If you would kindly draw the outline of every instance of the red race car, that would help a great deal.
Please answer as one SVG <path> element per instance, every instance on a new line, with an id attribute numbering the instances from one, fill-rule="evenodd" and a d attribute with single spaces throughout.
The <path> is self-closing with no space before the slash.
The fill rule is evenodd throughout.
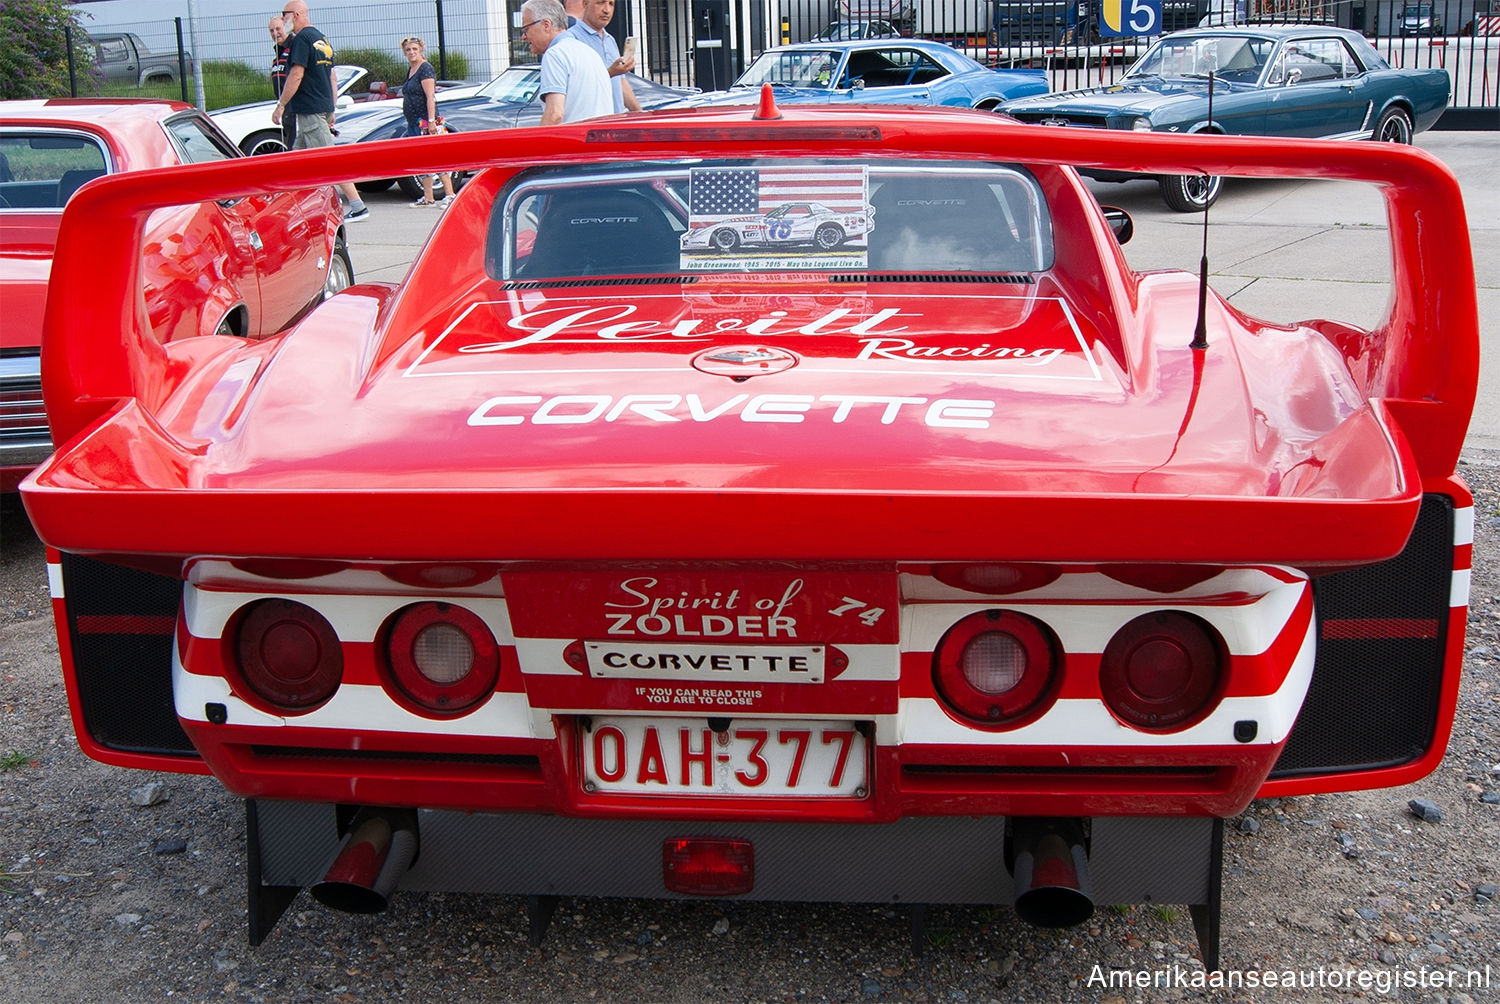
<path id="1" fill-rule="evenodd" d="M 0 102 L 0 289 L 6 316 L 0 331 L 0 490 L 13 491 L 22 477 L 52 451 L 42 407 L 39 362 L 44 304 L 62 209 L 81 185 L 103 175 L 233 159 L 243 155 L 203 114 L 182 102 L 88 99 Z M 144 239 L 130 241 L 140 252 L 139 281 L 152 338 L 159 342 L 214 332 L 256 338 L 281 330 L 329 294 L 352 283 L 352 269 L 344 241 L 340 206 L 335 191 L 322 187 L 292 192 L 275 190 L 244 198 L 161 208 L 144 221 Z M 103 247 L 94 249 L 96 262 L 109 256 Z M 84 264 L 90 275 L 98 264 Z"/>
<path id="2" fill-rule="evenodd" d="M 1462 201 L 1453 175 L 1424 152 L 1380 145 L 1038 130 L 963 110 L 775 109 L 767 92 L 759 109 L 669 113 L 287 157 L 278 184 L 480 167 L 400 285 L 362 284 L 331 298 L 288 333 L 259 342 L 213 337 L 160 344 L 130 310 L 133 228 L 168 198 L 249 198 L 270 190 L 258 163 L 171 170 L 151 186 L 110 179 L 81 193 L 66 212 L 47 321 L 44 390 L 63 449 L 21 489 L 50 555 L 61 656 L 79 739 L 90 756 L 124 767 L 212 773 L 247 802 L 254 942 L 301 886 L 341 909 L 380 910 L 393 888 L 531 894 L 539 930 L 557 894 L 1007 904 L 1042 925 L 1077 924 L 1099 903 L 1189 903 L 1209 966 L 1216 966 L 1222 824 L 1259 797 L 1400 784 L 1429 773 L 1443 755 L 1455 706 L 1466 614 L 1473 500 L 1454 470 L 1477 387 L 1477 309 Z M 1331 177 L 1377 184 L 1391 205 L 1394 281 L 1389 315 L 1372 331 L 1329 320 L 1274 326 L 1243 315 L 1188 273 L 1130 271 L 1119 245 L 1129 218 L 1101 210 L 1069 163 L 1149 172 Z M 696 272 L 681 242 L 692 221 L 750 213 L 800 187 L 812 202 L 873 206 L 868 240 L 833 262 L 815 245 Z"/>

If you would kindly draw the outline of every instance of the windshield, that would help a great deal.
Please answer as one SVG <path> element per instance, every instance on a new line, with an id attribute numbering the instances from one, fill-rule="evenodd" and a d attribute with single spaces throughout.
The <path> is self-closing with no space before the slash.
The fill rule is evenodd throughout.
<path id="1" fill-rule="evenodd" d="M 591 276 L 814 271 L 849 275 L 867 272 L 942 274 L 1025 272 L 1050 269 L 1053 258 L 1052 229 L 1044 195 L 1035 179 L 1022 168 L 997 164 L 832 158 L 796 160 L 746 159 L 633 165 L 619 168 L 579 165 L 528 172 L 494 205 L 486 249 L 487 268 L 492 278 L 525 280 Z"/>
<path id="2" fill-rule="evenodd" d="M 1126 77 L 1158 76 L 1163 77 L 1202 77 L 1212 72 L 1223 79 L 1253 82 L 1259 79 L 1275 47 L 1274 40 L 1239 36 L 1196 36 L 1161 40 L 1127 72 Z"/>
<path id="3" fill-rule="evenodd" d="M 533 100 L 539 87 L 540 66 L 514 66 L 506 69 L 479 90 L 476 95 L 493 100 L 510 102 L 525 103 Z"/>
<path id="4" fill-rule="evenodd" d="M 0 208 L 16 210 L 60 209 L 77 189 L 87 181 L 108 173 L 110 165 L 100 140 L 85 134 L 42 129 L 33 132 L 7 131 L 0 135 Z"/>
<path id="5" fill-rule="evenodd" d="M 804 88 L 831 89 L 840 60 L 840 51 L 831 49 L 799 49 L 764 52 L 735 83 L 734 87 L 757 87 L 768 82 L 774 85 Z"/>
<path id="6" fill-rule="evenodd" d="M 856 23 L 840 23 L 836 22 L 828 25 L 820 35 L 819 39 L 834 40 L 841 40 L 856 39 L 861 37 L 861 26 Z"/>

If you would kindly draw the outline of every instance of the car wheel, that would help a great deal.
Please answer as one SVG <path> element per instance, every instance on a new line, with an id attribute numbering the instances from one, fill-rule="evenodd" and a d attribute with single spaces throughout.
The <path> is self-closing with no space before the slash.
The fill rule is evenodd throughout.
<path id="1" fill-rule="evenodd" d="M 415 200 L 423 197 L 423 189 L 420 175 L 404 176 L 394 179 L 396 184 L 404 198 Z"/>
<path id="2" fill-rule="evenodd" d="M 394 180 L 404 197 L 414 200 L 422 198 L 424 193 L 421 174 L 401 177 Z M 468 179 L 468 173 L 463 171 L 454 171 L 449 175 L 452 179 L 454 191 L 446 194 L 452 195 L 462 188 Z M 434 180 L 436 198 L 436 189 L 441 186 L 441 182 Z M 387 187 L 391 182 L 386 181 Z"/>
<path id="3" fill-rule="evenodd" d="M 421 199 L 424 193 L 421 174 L 393 179 L 405 198 L 413 200 Z M 453 182 L 454 191 L 446 193 L 449 197 L 454 195 L 468 179 L 468 172 L 462 171 L 455 171 L 450 174 Z M 461 131 L 451 126 L 447 126 L 449 134 Z M 434 177 L 434 186 L 440 185 L 439 181 Z"/>
<path id="4" fill-rule="evenodd" d="M 1398 107 L 1392 107 L 1385 110 L 1379 118 L 1373 132 L 1373 139 L 1377 141 L 1411 144 L 1413 135 L 1412 121 L 1405 111 Z"/>
<path id="5" fill-rule="evenodd" d="M 264 130 L 253 133 L 246 137 L 240 144 L 242 150 L 248 155 L 253 156 L 286 151 L 283 133 L 279 130 Z"/>
<path id="6" fill-rule="evenodd" d="M 341 237 L 336 242 L 325 279 L 323 295 L 324 300 L 354 283 L 354 274 L 346 243 Z"/>
<path id="7" fill-rule="evenodd" d="M 1163 175 L 1158 177 L 1160 191 L 1168 207 L 1179 212 L 1200 212 L 1213 204 L 1219 195 L 1223 180 L 1221 176 L 1194 174 L 1190 175 Z"/>
<path id="8" fill-rule="evenodd" d="M 825 251 L 834 249 L 843 243 L 845 239 L 844 231 L 838 226 L 833 224 L 825 224 L 818 227 L 814 236 L 815 243 L 818 248 Z"/>
<path id="9" fill-rule="evenodd" d="M 738 235 L 731 229 L 721 228 L 712 235 L 712 242 L 715 248 L 722 251 L 732 251 L 738 247 L 739 243 Z"/>
<path id="10" fill-rule="evenodd" d="M 373 179 L 356 182 L 355 185 L 357 190 L 364 193 L 376 193 L 388 190 L 395 183 L 395 179 L 386 178 L 388 179 Z"/>

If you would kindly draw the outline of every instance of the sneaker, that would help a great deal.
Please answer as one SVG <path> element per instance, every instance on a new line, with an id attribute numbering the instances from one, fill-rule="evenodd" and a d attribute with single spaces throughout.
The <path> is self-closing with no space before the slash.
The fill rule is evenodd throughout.
<path id="1" fill-rule="evenodd" d="M 367 206 L 362 204 L 356 209 L 351 208 L 346 210 L 343 217 L 343 222 L 355 222 L 367 220 L 371 217 Z"/>
<path id="2" fill-rule="evenodd" d="M 440 204 L 440 203 L 431 199 L 424 198 L 420 198 L 409 205 L 413 208 L 430 208 Z"/>

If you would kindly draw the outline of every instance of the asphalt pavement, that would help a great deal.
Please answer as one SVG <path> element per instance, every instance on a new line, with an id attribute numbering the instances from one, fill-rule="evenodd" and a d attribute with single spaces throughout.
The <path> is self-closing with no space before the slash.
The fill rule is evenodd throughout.
<path id="1" fill-rule="evenodd" d="M 1211 285 L 1244 312 L 1276 323 L 1328 317 L 1368 328 L 1380 319 L 1386 302 L 1391 273 L 1383 200 L 1371 186 L 1347 182 L 1230 179 L 1210 214 L 1208 246 Z M 1419 134 L 1416 144 L 1439 158 L 1456 174 L 1464 194 L 1477 277 L 1482 352 L 1479 394 L 1466 445 L 1475 449 L 1500 450 L 1500 132 L 1441 132 Z M 1129 263 L 1138 270 L 1178 268 L 1196 272 L 1202 246 L 1201 217 L 1167 210 L 1153 181 L 1090 184 L 1101 202 L 1128 210 L 1135 222 L 1135 237 L 1124 247 Z M 358 281 L 400 281 L 442 213 L 433 209 L 415 209 L 395 189 L 366 196 L 372 219 L 349 226 L 350 249 Z"/>

